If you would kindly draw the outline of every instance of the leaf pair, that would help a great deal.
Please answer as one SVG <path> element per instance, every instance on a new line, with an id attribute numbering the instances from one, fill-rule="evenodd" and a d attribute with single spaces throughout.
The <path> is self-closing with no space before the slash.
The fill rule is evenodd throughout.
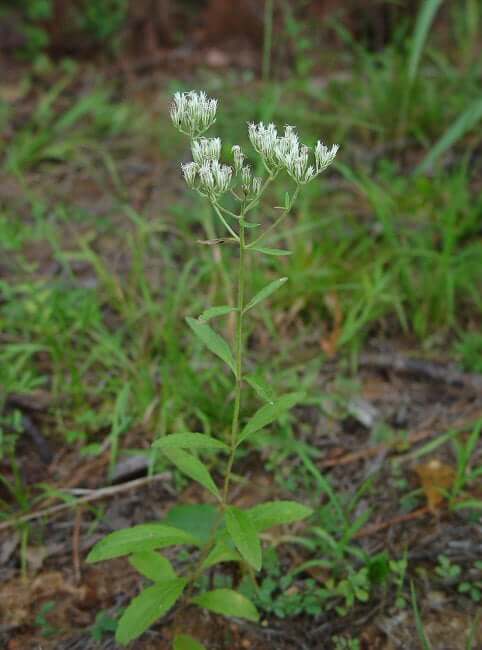
<path id="1" fill-rule="evenodd" d="M 187 317 L 186 321 L 194 333 L 204 344 L 211 352 L 221 358 L 232 371 L 237 376 L 236 366 L 230 346 L 207 322 L 213 318 L 221 316 L 237 310 L 237 308 L 229 306 L 217 306 L 208 309 L 203 312 L 198 319 Z M 264 288 L 257 294 L 253 298 L 244 308 L 243 313 L 247 312 L 260 302 L 268 297 L 286 282 L 287 278 L 285 277 L 272 282 Z M 276 254 L 282 253 L 278 251 Z"/>

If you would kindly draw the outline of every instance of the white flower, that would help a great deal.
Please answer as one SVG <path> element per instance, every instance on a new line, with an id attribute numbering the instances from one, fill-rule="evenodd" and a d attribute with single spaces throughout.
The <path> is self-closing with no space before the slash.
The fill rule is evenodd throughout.
<path id="1" fill-rule="evenodd" d="M 249 166 L 244 166 L 242 169 L 241 174 L 242 184 L 242 188 L 245 194 L 249 194 L 251 189 L 252 176 L 251 175 L 251 170 Z"/>
<path id="2" fill-rule="evenodd" d="M 215 122 L 217 106 L 217 100 L 208 98 L 205 92 L 190 91 L 185 93 L 175 93 L 170 109 L 170 115 L 173 122 L 177 129 L 193 138 L 198 137 L 203 133 Z"/>
<path id="3" fill-rule="evenodd" d="M 196 188 L 200 193 L 209 197 L 216 197 L 228 191 L 230 187 L 233 173 L 233 169 L 229 166 L 220 164 L 218 160 L 208 160 L 201 164 L 198 169 L 199 179 L 199 183 Z"/>
<path id="4" fill-rule="evenodd" d="M 329 149 L 318 140 L 315 150 L 316 172 L 317 174 L 321 173 L 325 169 L 332 163 L 336 155 L 340 145 L 335 144 Z"/>
<path id="5" fill-rule="evenodd" d="M 254 177 L 252 181 L 251 192 L 253 196 L 253 197 L 257 197 L 261 193 L 262 185 L 262 179 L 259 177 Z"/>
<path id="6" fill-rule="evenodd" d="M 270 123 L 266 127 L 262 121 L 260 124 L 250 123 L 248 125 L 248 134 L 253 147 L 262 158 L 269 170 L 274 171 L 280 166 L 276 153 L 276 146 L 278 139 L 277 130 L 274 124 Z"/>
<path id="7" fill-rule="evenodd" d="M 235 173 L 237 174 L 241 170 L 242 170 L 245 157 L 239 145 L 235 145 L 232 147 L 232 151 L 234 160 L 234 165 Z"/>
<path id="8" fill-rule="evenodd" d="M 201 138 L 193 140 L 191 148 L 194 161 L 200 165 L 209 160 L 219 160 L 221 149 L 221 142 L 220 138 Z"/>
<path id="9" fill-rule="evenodd" d="M 199 165 L 195 162 L 189 162 L 181 165 L 182 172 L 186 182 L 188 186 L 192 189 L 196 189 L 196 182 L 199 170 Z"/>
<path id="10" fill-rule="evenodd" d="M 258 177 L 252 177 L 251 170 L 249 166 L 244 166 L 241 171 L 241 181 L 242 189 L 244 193 L 246 198 L 256 198 L 260 194 L 262 185 L 262 179 Z"/>

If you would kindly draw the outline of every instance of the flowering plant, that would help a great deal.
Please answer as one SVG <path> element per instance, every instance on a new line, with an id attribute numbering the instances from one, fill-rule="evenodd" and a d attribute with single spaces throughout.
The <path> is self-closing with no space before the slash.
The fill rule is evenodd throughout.
<path id="1" fill-rule="evenodd" d="M 123 645 L 140 635 L 180 599 L 186 604 L 193 604 L 219 614 L 257 621 L 259 616 L 253 604 L 241 594 L 231 589 L 199 590 L 199 577 L 218 563 L 237 562 L 250 573 L 262 569 L 261 533 L 271 527 L 300 520 L 312 514 L 310 508 L 292 501 L 273 501 L 259 504 L 249 509 L 241 509 L 230 501 L 230 486 L 236 453 L 244 442 L 303 399 L 303 393 L 290 393 L 273 400 L 259 378 L 244 373 L 244 322 L 249 311 L 283 285 L 288 278 L 276 279 L 250 299 L 246 299 L 246 258 L 248 254 L 285 255 L 288 251 L 260 246 L 265 236 L 279 225 L 290 211 L 302 187 L 323 172 L 334 161 L 339 145 L 328 148 L 320 142 L 312 149 L 301 143 L 294 128 L 288 125 L 280 136 L 274 124 L 248 124 L 249 138 L 266 171 L 265 178 L 254 176 L 240 145 L 232 146 L 233 165 L 220 163 L 221 143 L 220 138 L 208 138 L 203 135 L 216 121 L 217 101 L 207 97 L 205 92 L 176 93 L 170 111 L 172 121 L 178 130 L 190 138 L 193 161 L 181 165 L 186 185 L 208 200 L 232 242 L 239 247 L 236 305 L 213 306 L 196 318 L 187 318 L 188 325 L 205 346 L 228 366 L 234 376 L 234 400 L 231 430 L 227 441 L 196 432 L 178 432 L 161 437 L 154 444 L 180 471 L 203 486 L 217 500 L 219 515 L 207 543 L 182 529 L 158 523 L 140 525 L 108 535 L 92 549 L 87 561 L 94 562 L 128 555 L 132 565 L 154 583 L 132 600 L 119 621 L 116 638 Z M 292 194 L 286 193 L 284 207 L 277 219 L 260 234 L 250 239 L 247 235 L 259 225 L 248 221 L 248 214 L 258 206 L 267 188 L 281 172 L 286 172 L 296 185 Z M 187 545 L 198 549 L 193 567 L 186 573 L 180 576 L 159 550 L 173 545 Z M 203 450 L 217 450 L 228 456 L 222 486 L 217 485 L 206 466 L 197 455 Z M 233 351 L 227 341 L 209 325 L 209 321 L 234 312 L 236 323 Z M 246 384 L 250 385 L 265 403 L 249 419 L 241 418 L 242 392 Z M 201 644 L 184 633 L 174 639 L 174 650 L 203 648 Z M 227 208 L 222 201 L 229 193 L 240 207 L 237 213 Z"/>

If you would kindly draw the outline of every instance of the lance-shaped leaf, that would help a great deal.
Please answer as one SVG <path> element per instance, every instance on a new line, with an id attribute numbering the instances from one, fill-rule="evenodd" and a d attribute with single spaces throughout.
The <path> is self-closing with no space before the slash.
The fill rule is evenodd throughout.
<path id="1" fill-rule="evenodd" d="M 205 646 L 201 643 L 189 635 L 182 634 L 175 637 L 173 646 L 173 650 L 206 650 Z"/>
<path id="2" fill-rule="evenodd" d="M 161 583 L 148 588 L 141 592 L 137 597 L 132 600 L 120 619 L 116 633 L 116 641 L 122 645 L 126 645 L 132 640 L 137 638 L 172 607 L 181 595 L 188 581 L 179 578 Z"/>
<path id="3" fill-rule="evenodd" d="M 237 311 L 237 307 L 227 306 L 214 306 L 202 312 L 202 314 L 197 318 L 201 322 L 207 322 L 213 318 L 225 315 L 232 312 Z"/>
<path id="4" fill-rule="evenodd" d="M 230 505 L 225 512 L 225 520 L 227 530 L 234 544 L 241 555 L 256 571 L 260 570 L 262 565 L 262 554 L 260 541 L 256 530 L 249 516 L 239 508 Z"/>
<path id="5" fill-rule="evenodd" d="M 154 582 L 164 582 L 178 578 L 169 560 L 165 557 L 153 551 L 146 551 L 144 552 L 136 553 L 130 556 L 129 559 L 130 564 L 140 573 Z"/>
<path id="6" fill-rule="evenodd" d="M 205 344 L 208 349 L 223 360 L 230 368 L 236 376 L 235 363 L 231 350 L 227 342 L 205 322 L 200 322 L 199 320 L 188 317 L 185 319 L 197 337 Z"/>
<path id="7" fill-rule="evenodd" d="M 278 418 L 278 417 L 304 399 L 304 393 L 290 393 L 281 397 L 273 403 L 266 404 L 257 411 L 248 422 L 241 432 L 237 442 L 238 445 L 250 435 L 263 428 Z"/>
<path id="8" fill-rule="evenodd" d="M 205 465 L 196 457 L 191 454 L 180 449 L 170 449 L 163 449 L 164 455 L 183 473 L 199 483 L 220 500 L 220 493 Z"/>
<path id="9" fill-rule="evenodd" d="M 229 448 L 225 443 L 204 434 L 191 432 L 183 432 L 181 433 L 175 433 L 164 436 L 155 441 L 152 446 L 162 450 L 167 449 L 180 449 L 184 448 L 191 449 L 221 449 L 229 452 Z"/>
<path id="10" fill-rule="evenodd" d="M 274 256 L 287 256 L 292 254 L 292 252 L 288 250 L 282 249 L 278 249 L 262 247 L 249 247 L 250 250 L 253 250 L 267 255 Z"/>
<path id="11" fill-rule="evenodd" d="M 252 308 L 260 302 L 268 297 L 287 282 L 288 278 L 284 277 L 270 283 L 254 296 L 248 303 L 244 309 L 244 312 L 246 312 Z"/>
<path id="12" fill-rule="evenodd" d="M 294 501 L 273 501 L 260 504 L 248 510 L 247 513 L 254 527 L 258 533 L 268 529 L 274 526 L 292 523 L 303 519 L 310 516 L 314 510 Z"/>
<path id="13" fill-rule="evenodd" d="M 227 616 L 242 618 L 255 622 L 259 621 L 259 615 L 254 605 L 246 597 L 235 591 L 228 589 L 217 589 L 202 594 L 193 598 L 192 602 L 215 613 Z"/>
<path id="14" fill-rule="evenodd" d="M 257 375 L 245 375 L 244 378 L 247 383 L 253 388 L 260 398 L 269 403 L 273 405 L 277 398 L 275 393 L 271 386 L 261 377 Z"/>
<path id="15" fill-rule="evenodd" d="M 198 545 L 198 541 L 195 537 L 181 529 L 161 524 L 143 524 L 123 530 L 116 531 L 108 535 L 96 544 L 90 552 L 86 562 L 93 563 L 138 552 L 153 550 L 179 544 Z"/>

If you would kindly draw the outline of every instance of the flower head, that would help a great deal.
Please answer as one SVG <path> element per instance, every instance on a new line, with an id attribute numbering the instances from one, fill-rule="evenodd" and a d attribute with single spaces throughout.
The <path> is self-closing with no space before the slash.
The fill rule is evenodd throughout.
<path id="1" fill-rule="evenodd" d="M 336 155 L 339 148 L 339 144 L 335 144 L 329 149 L 322 143 L 318 140 L 315 150 L 316 174 L 321 173 L 325 169 L 332 163 Z"/>
<path id="2" fill-rule="evenodd" d="M 196 183 L 198 175 L 199 169 L 199 165 L 195 162 L 189 162 L 181 165 L 182 172 L 186 182 L 188 186 L 192 189 L 196 189 Z"/>
<path id="3" fill-rule="evenodd" d="M 205 92 L 190 91 L 183 93 L 177 92 L 174 96 L 170 109 L 171 118 L 174 124 L 177 129 L 193 138 L 198 137 L 203 133 L 214 123 L 216 116 L 217 104 L 217 100 L 208 98 Z"/>
<path id="4" fill-rule="evenodd" d="M 230 189 L 233 174 L 233 170 L 230 166 L 222 165 L 217 159 L 207 159 L 201 163 L 195 162 L 186 163 L 181 165 L 183 176 L 189 188 L 197 190 L 201 194 L 210 198 L 215 198 L 226 192 Z"/>
<path id="5" fill-rule="evenodd" d="M 257 124 L 253 123 L 248 123 L 248 134 L 253 147 L 262 158 L 267 168 L 271 171 L 275 171 L 280 165 L 276 153 L 276 146 L 278 139 L 277 128 L 271 123 L 266 126 L 262 122 Z"/>
<path id="6" fill-rule="evenodd" d="M 235 145 L 232 147 L 232 151 L 234 160 L 234 168 L 237 175 L 238 172 L 242 170 L 245 157 L 239 145 Z"/>
<path id="7" fill-rule="evenodd" d="M 191 148 L 192 150 L 193 160 L 200 165 L 209 160 L 219 160 L 221 149 L 221 142 L 220 138 L 202 138 L 193 140 Z"/>

